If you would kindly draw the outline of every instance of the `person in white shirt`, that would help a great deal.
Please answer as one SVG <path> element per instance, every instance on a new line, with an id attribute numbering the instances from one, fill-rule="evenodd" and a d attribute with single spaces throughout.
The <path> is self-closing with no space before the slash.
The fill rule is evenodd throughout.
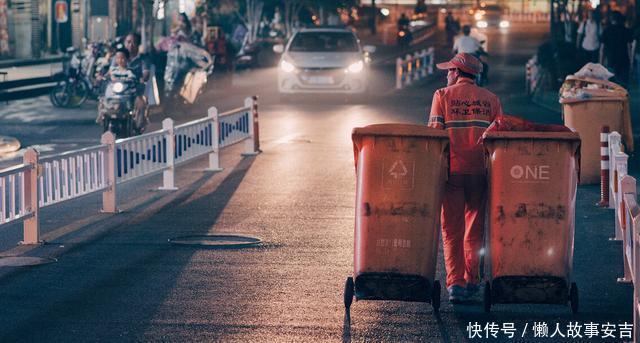
<path id="1" fill-rule="evenodd" d="M 477 55 L 480 50 L 482 46 L 480 42 L 475 37 L 470 36 L 471 31 L 471 27 L 469 25 L 465 25 L 462 29 L 463 35 L 456 38 L 453 47 L 453 54 L 462 53 L 466 53 L 474 55 Z"/>
<path id="2" fill-rule="evenodd" d="M 594 63 L 598 63 L 600 58 L 600 50 L 602 29 L 599 17 L 594 11 L 588 11 L 588 18 L 581 23 L 578 29 L 578 40 L 577 38 L 578 47 L 582 52 L 584 56 L 584 63 L 590 62 Z"/>

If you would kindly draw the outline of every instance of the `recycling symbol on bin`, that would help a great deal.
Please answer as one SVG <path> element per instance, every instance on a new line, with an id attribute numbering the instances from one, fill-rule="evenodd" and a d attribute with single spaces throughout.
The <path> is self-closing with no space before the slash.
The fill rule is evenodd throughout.
<path id="1" fill-rule="evenodd" d="M 393 176 L 396 180 L 399 177 L 403 177 L 407 175 L 408 171 L 405 165 L 402 161 L 403 160 L 396 160 L 392 166 L 389 171 L 389 174 Z"/>
<path id="2" fill-rule="evenodd" d="M 390 160 L 386 160 L 383 164 L 382 174 L 383 188 L 390 189 L 413 189 L 414 185 L 414 177 L 415 161 L 411 160 L 392 159 Z"/>

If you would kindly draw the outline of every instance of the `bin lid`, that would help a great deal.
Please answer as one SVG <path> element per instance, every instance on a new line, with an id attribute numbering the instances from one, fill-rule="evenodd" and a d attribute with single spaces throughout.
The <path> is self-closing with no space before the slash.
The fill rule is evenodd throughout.
<path id="1" fill-rule="evenodd" d="M 528 140 L 532 139 L 539 140 L 554 140 L 577 141 L 581 141 L 580 137 L 578 132 L 549 132 L 527 131 L 495 131 L 493 132 L 486 132 L 483 136 L 483 141 L 500 140 Z"/>
<path id="2" fill-rule="evenodd" d="M 362 136 L 366 135 L 373 136 L 391 136 L 398 137 L 396 136 L 413 137 L 424 137 L 444 139 L 448 139 L 449 137 L 446 131 L 439 129 L 431 128 L 425 125 L 415 124 L 386 123 L 384 124 L 374 124 L 363 127 L 357 127 L 352 130 L 352 136 Z"/>

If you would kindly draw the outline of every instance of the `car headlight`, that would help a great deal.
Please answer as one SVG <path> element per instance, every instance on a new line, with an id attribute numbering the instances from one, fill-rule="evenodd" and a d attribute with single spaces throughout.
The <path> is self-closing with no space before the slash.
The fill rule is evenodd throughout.
<path id="1" fill-rule="evenodd" d="M 486 28 L 488 27 L 488 23 L 486 21 L 482 20 L 481 21 L 477 21 L 476 26 L 479 28 Z"/>
<path id="2" fill-rule="evenodd" d="M 354 73 L 359 73 L 364 69 L 364 65 L 363 61 L 360 61 L 353 63 L 347 67 L 347 72 Z"/>
<path id="3" fill-rule="evenodd" d="M 294 65 L 289 62 L 285 61 L 287 60 L 282 60 L 280 64 L 280 68 L 283 72 L 288 73 L 294 72 L 296 68 L 295 67 Z"/>
<path id="4" fill-rule="evenodd" d="M 481 20 L 483 18 L 483 14 L 480 12 L 476 12 L 474 15 L 475 20 Z"/>
<path id="5" fill-rule="evenodd" d="M 510 22 L 506 20 L 502 20 L 501 22 L 500 20 L 499 27 L 502 28 L 508 28 L 510 26 Z"/>
<path id="6" fill-rule="evenodd" d="M 114 82 L 113 88 L 112 88 L 115 93 L 121 93 L 124 89 L 124 84 L 120 82 L 116 82 L 115 84 Z"/>

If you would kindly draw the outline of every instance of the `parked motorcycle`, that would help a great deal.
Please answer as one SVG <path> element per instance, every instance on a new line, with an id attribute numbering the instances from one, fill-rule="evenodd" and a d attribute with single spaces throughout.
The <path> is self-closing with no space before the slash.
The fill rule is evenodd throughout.
<path id="1" fill-rule="evenodd" d="M 82 105 L 88 98 L 97 99 L 104 91 L 103 83 L 98 76 L 106 71 L 109 66 L 109 61 L 107 57 L 108 47 L 106 43 L 93 43 L 88 46 L 84 55 L 79 51 L 72 47 L 68 48 L 66 52 L 68 56 L 64 59 L 62 74 L 59 81 L 50 93 L 50 100 L 55 107 L 76 107 Z"/>
<path id="2" fill-rule="evenodd" d="M 103 132 L 110 131 L 115 134 L 117 138 L 131 137 L 139 131 L 135 123 L 135 100 L 137 95 L 136 82 L 132 81 L 131 82 L 111 81 L 107 84 L 104 96 L 100 98 L 98 109 L 99 113 L 99 119 L 102 123 L 103 128 Z"/>

